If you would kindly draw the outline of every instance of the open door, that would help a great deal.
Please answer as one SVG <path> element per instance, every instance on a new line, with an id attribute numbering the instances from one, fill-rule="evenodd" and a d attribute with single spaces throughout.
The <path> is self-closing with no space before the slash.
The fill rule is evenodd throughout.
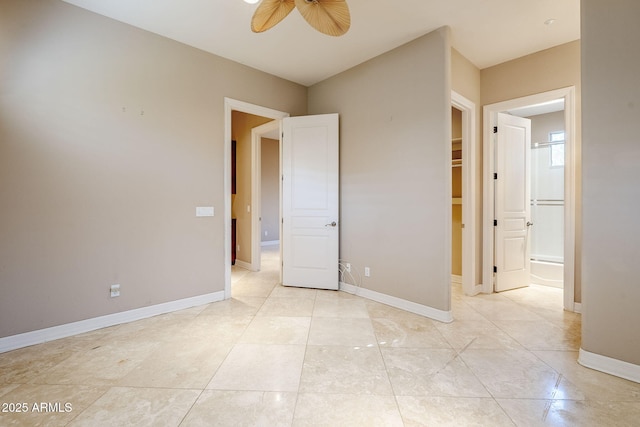
<path id="1" fill-rule="evenodd" d="M 283 119 L 282 160 L 282 262 L 282 285 L 289 286 L 337 290 L 339 285 L 338 263 L 339 259 L 339 193 L 338 168 L 339 162 L 338 139 L 338 113 L 325 115 L 293 117 Z"/>
<path id="2" fill-rule="evenodd" d="M 529 230 L 531 226 L 530 218 L 530 164 L 531 120 L 520 117 L 499 113 L 498 118 L 496 152 L 495 199 L 495 291 L 498 292 L 528 286 L 530 282 L 530 247 Z"/>

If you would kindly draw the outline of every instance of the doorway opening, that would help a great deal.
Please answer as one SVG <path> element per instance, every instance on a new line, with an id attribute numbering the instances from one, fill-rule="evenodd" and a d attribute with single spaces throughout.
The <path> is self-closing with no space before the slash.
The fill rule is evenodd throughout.
<path id="1" fill-rule="evenodd" d="M 225 299 L 231 298 L 232 218 L 234 213 L 236 217 L 236 230 L 237 234 L 236 251 L 236 265 L 247 267 L 251 269 L 253 250 L 253 237 L 254 231 L 253 220 L 251 216 L 253 201 L 251 194 L 252 179 L 243 183 L 236 179 L 236 196 L 232 199 L 232 139 L 236 140 L 236 171 L 239 172 L 238 167 L 242 161 L 238 138 L 233 138 L 233 113 L 237 112 L 259 117 L 263 120 L 248 127 L 248 148 L 244 153 L 252 152 L 251 129 L 260 124 L 274 120 L 278 123 L 282 119 L 289 116 L 289 113 L 279 111 L 225 97 L 224 102 L 225 121 L 224 134 L 224 215 L 225 235 L 224 239 L 225 261 Z M 238 192 L 242 191 L 241 184 L 250 190 L 244 190 L 245 194 L 241 196 Z M 249 159 L 247 168 L 251 168 Z M 247 157 L 251 160 L 251 154 Z"/>
<path id="2" fill-rule="evenodd" d="M 535 118 L 540 124 L 531 142 L 533 146 L 531 153 L 534 158 L 532 168 L 537 166 L 541 169 L 535 179 L 540 180 L 531 188 L 536 190 L 531 197 L 532 215 L 539 221 L 539 226 L 533 218 L 529 220 L 532 229 L 530 235 L 535 274 L 545 276 L 543 284 L 562 283 L 564 309 L 570 311 L 579 311 L 579 304 L 575 304 L 575 171 L 575 87 L 561 89 L 489 105 L 484 107 L 484 143 L 483 164 L 484 199 L 483 254 L 483 292 L 490 293 L 494 291 L 496 247 L 494 236 L 495 231 L 496 205 L 494 190 L 494 174 L 496 170 L 496 136 L 493 132 L 498 125 L 498 115 L 502 113 Z M 562 262 L 561 280 L 557 280 L 558 267 L 553 271 L 544 271 Z M 549 113 L 546 117 L 536 112 Z M 544 130 L 550 125 L 554 130 Z M 539 277 L 533 280 L 540 283 Z"/>
<path id="3" fill-rule="evenodd" d="M 280 244 L 280 202 L 281 198 L 280 187 L 281 166 L 280 161 L 281 132 L 279 120 L 274 120 L 251 129 L 251 196 L 253 209 L 251 215 L 251 271 L 261 271 L 262 251 L 263 247 L 270 246 L 276 246 Z"/>
<path id="4" fill-rule="evenodd" d="M 451 267 L 453 283 L 461 282 L 464 294 L 471 296 L 478 294 L 482 291 L 479 252 L 476 247 L 477 237 L 477 226 L 480 210 L 476 203 L 476 184 L 477 180 L 476 173 L 476 107 L 474 103 L 453 90 L 451 94 L 452 122 L 452 139 L 450 143 L 452 155 L 451 168 L 452 172 L 452 242 Z"/>
<path id="5" fill-rule="evenodd" d="M 462 267 L 463 240 L 462 236 L 464 224 L 462 220 L 463 195 L 462 182 L 462 161 L 463 157 L 462 136 L 462 111 L 452 106 L 451 108 L 452 138 L 451 142 L 452 150 L 451 178 L 452 182 L 452 232 L 451 279 L 452 283 L 461 285 L 463 276 Z"/>

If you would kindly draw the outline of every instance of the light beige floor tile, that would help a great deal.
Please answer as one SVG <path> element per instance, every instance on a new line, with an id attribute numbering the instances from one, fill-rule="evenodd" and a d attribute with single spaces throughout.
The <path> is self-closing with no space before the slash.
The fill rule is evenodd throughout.
<path id="1" fill-rule="evenodd" d="M 232 284 L 236 283 L 237 282 L 250 273 L 250 271 L 234 265 L 231 270 L 231 280 Z"/>
<path id="2" fill-rule="evenodd" d="M 197 390 L 181 390 L 113 387 L 107 392 L 68 425 L 73 427 L 84 426 L 92 427 L 105 426 L 178 426 L 181 421 L 192 406 L 201 392 Z"/>
<path id="3" fill-rule="evenodd" d="M 336 297 L 327 297 L 326 294 L 318 294 L 313 311 L 313 317 L 326 317 L 349 318 L 369 318 L 369 314 L 366 307 L 364 300 L 353 297 L 346 297 L 343 295 L 350 295 L 342 292 L 336 292 Z"/>
<path id="4" fill-rule="evenodd" d="M 463 301 L 452 300 L 452 310 L 454 321 L 467 320 L 486 320 L 486 318 L 482 315 L 470 305 Z"/>
<path id="5" fill-rule="evenodd" d="M 4 403 L 21 403 L 21 412 L 4 412 L 4 407 L 0 413 L 0 426 L 56 426 L 65 425 L 105 393 L 109 389 L 102 387 L 48 385 L 44 386 L 27 384 L 19 386 L 3 396 L 0 401 Z"/>
<path id="6" fill-rule="evenodd" d="M 381 348 L 382 353 L 395 395 L 418 396 L 447 396 L 470 397 L 490 397 L 489 393 L 477 378 L 465 365 L 454 350 L 441 349 L 403 348 Z"/>
<path id="7" fill-rule="evenodd" d="M 485 319 L 478 319 L 476 320 L 459 320 L 448 324 L 442 323 L 436 324 L 436 327 L 453 348 L 461 350 L 465 348 L 474 349 L 523 349 L 522 345 L 495 326 L 495 324 Z"/>
<path id="8" fill-rule="evenodd" d="M 253 319 L 253 316 L 231 315 L 200 315 L 186 324 L 179 334 L 172 338 L 182 340 L 189 337 L 197 342 L 219 342 L 232 343 L 237 342 L 238 338 L 243 334 Z"/>
<path id="9" fill-rule="evenodd" d="M 232 286 L 232 296 L 237 297 L 244 296 L 261 297 L 265 298 L 269 296 L 276 284 L 270 280 L 261 279 L 250 277 L 246 277 Z"/>
<path id="10" fill-rule="evenodd" d="M 308 338 L 311 320 L 311 317 L 286 317 L 256 316 L 239 339 L 240 343 L 267 344 L 296 344 L 305 345 Z"/>
<path id="11" fill-rule="evenodd" d="M 116 383 L 121 386 L 142 387 L 196 389 L 204 389 L 231 350 L 233 344 L 213 340 L 206 344 L 195 344 L 191 338 L 176 340 L 163 344 Z"/>
<path id="12" fill-rule="evenodd" d="M 531 311 L 542 317 L 549 322 L 553 323 L 555 325 L 579 336 L 581 335 L 581 314 L 573 312 L 567 311 L 561 308 L 537 307 L 530 307 Z"/>
<path id="13" fill-rule="evenodd" d="M 244 426 L 248 427 L 259 426 L 271 427 L 290 426 L 292 421 L 296 400 L 296 393 L 247 391 L 229 391 L 205 390 L 189 412 L 185 419 L 179 426 L 184 427 L 235 426 Z"/>
<path id="14" fill-rule="evenodd" d="M 57 365 L 63 362 L 75 354 L 84 352 L 96 345 L 91 341 L 69 339 L 58 340 L 11 351 L 0 354 L 0 384 L 5 383 L 27 383 L 36 379 Z"/>
<path id="15" fill-rule="evenodd" d="M 477 426 L 506 427 L 515 425 L 498 404 L 491 398 L 430 397 L 397 396 L 398 404 L 406 427 L 421 426 L 440 426 L 444 427 Z"/>
<path id="16" fill-rule="evenodd" d="M 269 297 L 257 314 L 259 316 L 272 316 L 279 317 L 283 316 L 296 317 L 311 317 L 313 311 L 314 299 L 304 298 Z"/>
<path id="17" fill-rule="evenodd" d="M 376 337 L 373 329 L 371 320 L 367 318 L 335 318 L 313 317 L 311 325 L 308 342 L 309 345 L 329 346 L 351 346 L 372 347 L 376 346 Z"/>
<path id="18" fill-rule="evenodd" d="M 490 302 L 512 302 L 514 301 L 506 297 L 506 292 L 496 293 L 495 292 L 488 294 L 480 293 L 472 297 L 468 296 L 464 296 L 464 300 L 467 301 Z"/>
<path id="19" fill-rule="evenodd" d="M 209 304 L 202 304 L 204 305 L 200 305 L 181 310 L 169 313 L 168 312 L 168 316 L 188 316 L 195 317 L 207 308 L 208 308 Z"/>
<path id="20" fill-rule="evenodd" d="M 0 384 L 0 397 L 8 393 L 12 390 L 21 386 L 21 384 Z"/>
<path id="21" fill-rule="evenodd" d="M 577 362 L 578 356 L 578 352 L 548 351 L 535 351 L 535 355 L 557 371 L 562 373 L 564 377 L 583 393 L 586 399 L 600 401 L 629 401 L 640 402 L 640 384 L 584 367 Z"/>
<path id="22" fill-rule="evenodd" d="M 494 324 L 529 350 L 578 350 L 580 347 L 580 336 L 572 332 L 561 328 L 545 320 L 527 321 L 519 320 L 501 321 L 495 320 Z"/>
<path id="23" fill-rule="evenodd" d="M 400 347 L 423 348 L 451 348 L 451 346 L 439 331 L 431 320 L 421 317 L 417 317 L 398 318 L 394 319 L 390 318 L 378 318 L 372 319 L 374 330 L 380 347 Z"/>
<path id="24" fill-rule="evenodd" d="M 503 320 L 507 321 L 514 320 L 543 320 L 543 318 L 523 306 L 514 303 L 507 299 L 502 300 L 494 299 L 490 300 L 484 299 L 478 299 L 479 295 L 475 297 L 466 299 L 466 303 L 486 318 L 490 320 Z"/>
<path id="25" fill-rule="evenodd" d="M 344 394 L 323 394 L 301 393 L 298 398 L 293 425 L 295 427 L 322 426 L 351 426 L 355 427 L 368 426 L 381 426 L 387 427 L 403 425 L 399 411 L 393 396 L 371 396 Z"/>
<path id="26" fill-rule="evenodd" d="M 279 391 L 297 391 L 300 381 L 300 377 L 305 351 L 305 345 L 274 345 L 252 344 L 237 344 L 229 354 L 208 385 L 206 389 L 230 390 Z"/>
<path id="27" fill-rule="evenodd" d="M 143 361 L 161 345 L 157 342 L 128 340 L 100 346 L 84 352 L 75 354 L 68 358 L 34 380 L 34 382 L 46 384 L 106 385 L 114 385 Z"/>
<path id="28" fill-rule="evenodd" d="M 609 402 L 587 401 L 556 400 L 499 399 L 498 402 L 518 426 L 529 426 L 533 427 L 552 426 L 562 427 L 567 426 L 594 426 L 637 427 L 640 419 L 640 402 Z"/>
<path id="29" fill-rule="evenodd" d="M 314 300 L 318 291 L 315 289 L 284 286 L 280 285 L 276 285 L 273 289 L 269 297 L 288 298 L 302 298 Z"/>
<path id="30" fill-rule="evenodd" d="M 105 338 L 113 332 L 117 330 L 121 325 L 114 325 L 107 327 L 98 329 L 69 337 L 66 339 L 82 340 L 97 341 L 101 340 Z"/>
<path id="31" fill-rule="evenodd" d="M 567 382 L 554 370 L 530 352 L 525 350 L 478 350 L 468 349 L 461 353 L 461 357 L 495 398 L 515 398 L 548 399 L 560 395 L 568 399 L 583 399 L 584 397 L 573 385 Z"/>
<path id="32" fill-rule="evenodd" d="M 227 300 L 211 303 L 206 309 L 201 312 L 199 316 L 215 315 L 230 316 L 251 316 L 255 315 L 264 303 L 267 298 L 259 297 L 254 297 L 242 296 L 240 297 L 234 297 Z"/>
<path id="33" fill-rule="evenodd" d="M 138 340 L 141 336 L 146 341 L 153 342 L 169 340 L 181 333 L 195 316 L 185 316 L 168 314 L 164 314 L 133 322 L 127 323 L 121 325 L 107 336 L 109 342 Z"/>
<path id="34" fill-rule="evenodd" d="M 307 346 L 300 385 L 300 391 L 307 393 L 368 394 L 385 395 L 392 394 L 391 388 L 386 370 L 378 348 L 360 347 L 316 346 Z"/>
<path id="35" fill-rule="evenodd" d="M 530 285 L 532 286 L 515 289 L 500 293 L 505 297 L 520 304 L 525 304 L 529 307 L 550 307 L 556 309 L 562 310 L 563 306 L 563 290 L 560 288 L 538 285 Z"/>
<path id="36" fill-rule="evenodd" d="M 419 315 L 384 304 L 369 300 L 364 300 L 365 305 L 369 314 L 369 317 L 374 318 L 381 318 L 391 320 L 411 322 L 417 320 L 428 321 L 435 324 L 436 322 Z"/>
<path id="37" fill-rule="evenodd" d="M 317 292 L 317 299 L 320 300 L 333 301 L 337 299 L 343 300 L 360 301 L 364 300 L 360 297 L 348 292 L 333 290 L 323 290 L 319 289 Z"/>

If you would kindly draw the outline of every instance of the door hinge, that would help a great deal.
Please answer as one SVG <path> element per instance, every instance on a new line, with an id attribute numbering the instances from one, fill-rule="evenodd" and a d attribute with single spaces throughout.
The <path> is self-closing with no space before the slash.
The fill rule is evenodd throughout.
<path id="1" fill-rule="evenodd" d="M 497 219 L 494 219 L 493 224 L 495 226 L 499 225 L 498 224 L 498 223 Z"/>
<path id="2" fill-rule="evenodd" d="M 494 173 L 494 180 L 497 180 L 498 178 L 498 174 L 496 173 Z"/>
<path id="3" fill-rule="evenodd" d="M 496 273 L 497 273 L 497 266 L 493 266 L 493 272 Z"/>
<path id="4" fill-rule="evenodd" d="M 494 135 L 496 133 L 498 133 L 498 127 L 496 126 L 493 127 L 493 131 Z"/>

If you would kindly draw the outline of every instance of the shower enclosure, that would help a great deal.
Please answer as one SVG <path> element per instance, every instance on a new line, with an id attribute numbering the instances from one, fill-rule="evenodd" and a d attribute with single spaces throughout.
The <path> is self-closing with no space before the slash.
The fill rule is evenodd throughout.
<path id="1" fill-rule="evenodd" d="M 536 123 L 543 119 L 562 118 L 562 112 L 543 115 L 548 117 L 544 118 L 540 116 L 532 117 L 533 136 L 539 138 L 532 138 L 531 163 L 531 221 L 533 225 L 530 232 L 531 246 L 531 283 L 557 287 L 563 287 L 564 238 L 564 153 L 565 144 L 564 131 L 554 127 L 549 128 L 549 123 L 562 122 L 561 120 L 547 120 L 547 125 L 535 131 Z"/>

